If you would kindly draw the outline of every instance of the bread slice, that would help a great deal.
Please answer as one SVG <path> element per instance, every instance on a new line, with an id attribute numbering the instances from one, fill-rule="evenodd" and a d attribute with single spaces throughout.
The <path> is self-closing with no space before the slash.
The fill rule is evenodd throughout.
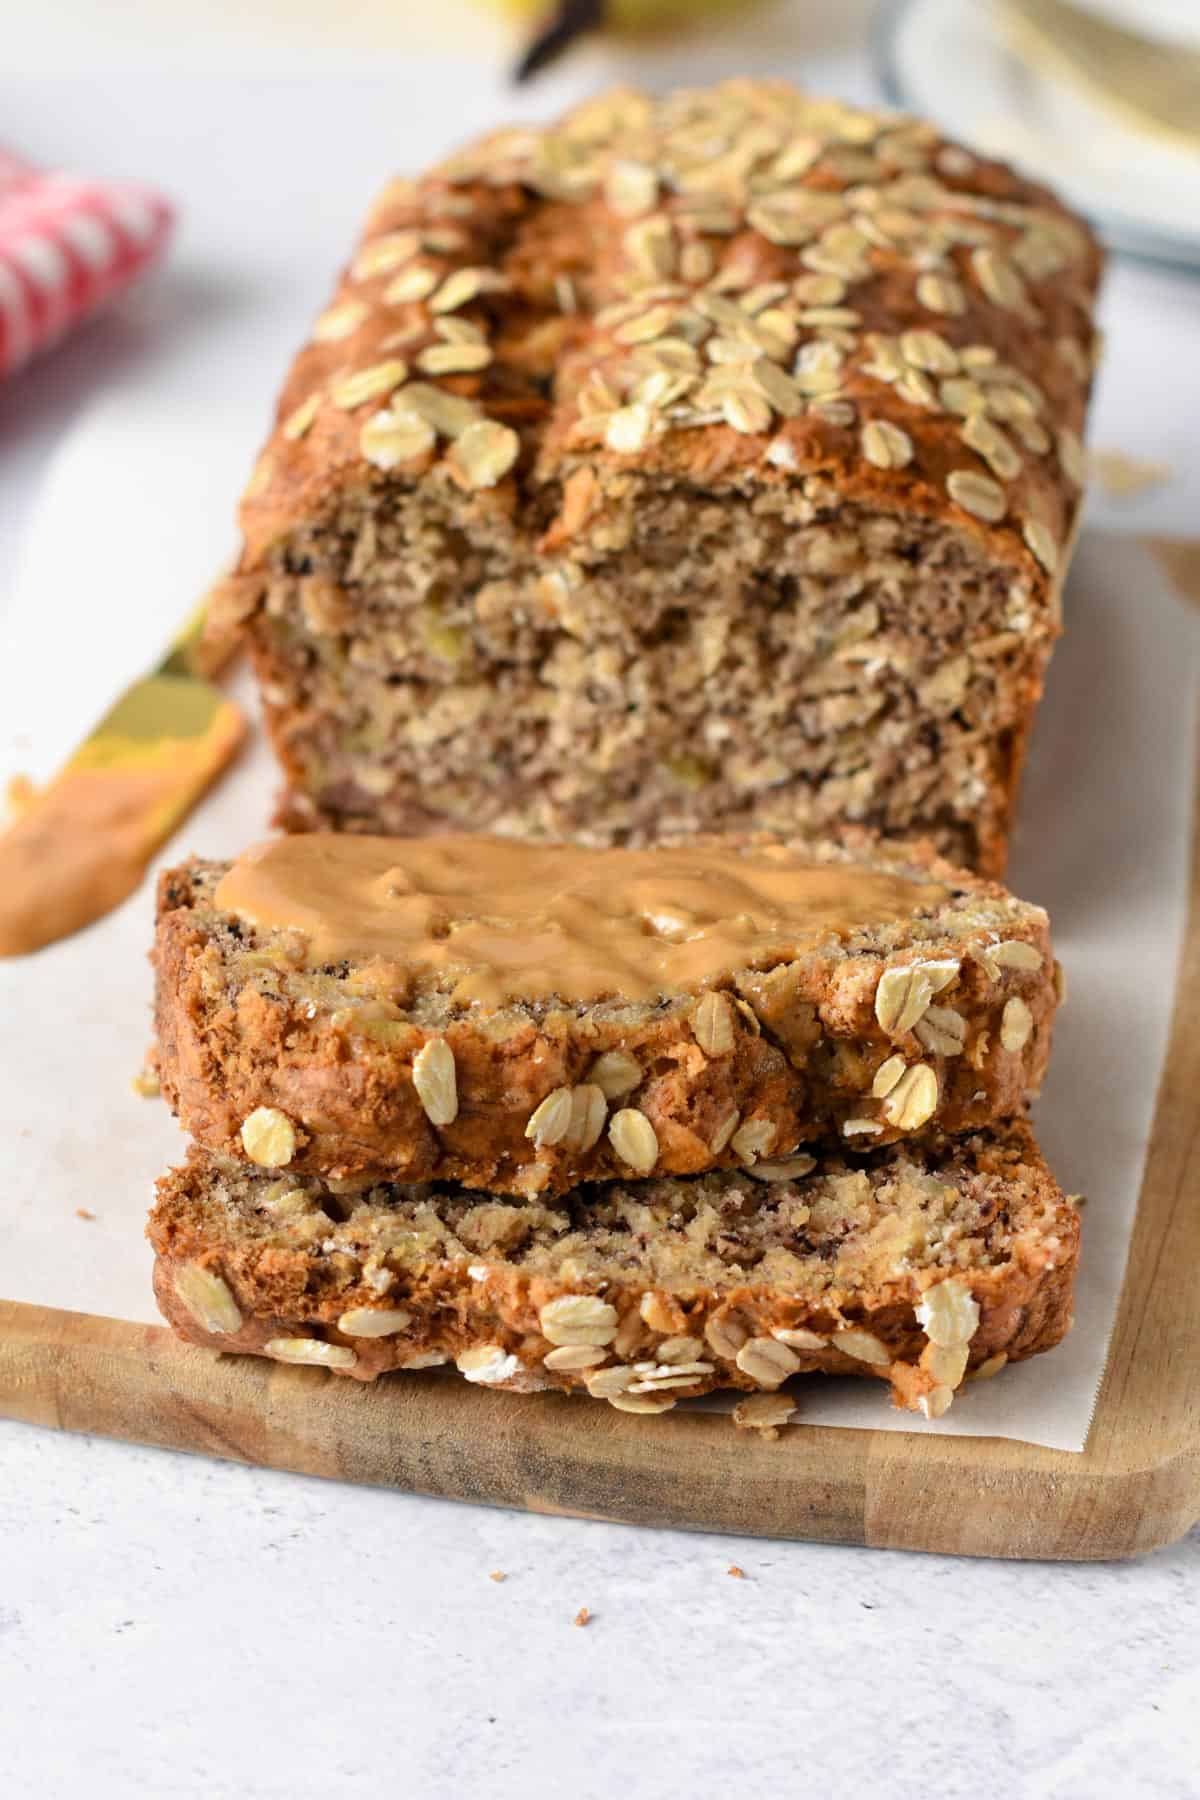
<path id="1" fill-rule="evenodd" d="M 549 1201 L 518 1202 L 445 1184 L 357 1184 L 272 1175 L 199 1152 L 162 1179 L 149 1225 L 159 1305 L 174 1328 L 193 1342 L 325 1367 L 359 1378 L 453 1362 L 469 1380 L 502 1387 L 580 1389 L 630 1411 L 662 1411 L 680 1397 L 720 1387 L 772 1391 L 792 1373 L 819 1370 L 889 1379 L 897 1404 L 939 1414 L 968 1371 L 986 1372 L 1054 1346 L 1070 1326 L 1079 1216 L 1046 1169 L 1027 1123 L 1015 1122 L 961 1139 L 929 1138 L 859 1155 L 836 1151 L 798 1159 L 792 1172 L 763 1182 L 743 1171 L 603 1184 Z"/>
<path id="2" fill-rule="evenodd" d="M 740 944 L 704 980 L 627 997 L 618 960 L 610 993 L 584 1000 L 553 993 L 491 1002 L 459 997 L 460 969 L 420 961 L 500 904 L 484 889 L 457 905 L 446 939 L 409 958 L 334 954 L 313 966 L 310 939 L 294 930 L 258 927 L 216 901 L 228 864 L 195 861 L 161 878 L 157 940 L 157 1017 L 163 1090 L 187 1130 L 208 1150 L 302 1173 L 452 1180 L 496 1193 L 549 1194 L 608 1177 L 686 1174 L 779 1161 L 813 1139 L 876 1146 L 924 1129 L 963 1132 L 1018 1112 L 1041 1081 L 1058 992 L 1045 912 L 937 860 L 930 851 L 787 845 L 761 838 L 689 843 L 688 857 L 708 851 L 738 874 L 760 857 L 783 857 L 802 881 L 809 869 L 911 891 L 911 908 L 862 909 L 855 925 Z M 286 855 L 307 847 L 315 858 L 378 849 L 400 869 L 431 844 L 468 867 L 486 856 L 491 839 L 364 840 L 313 835 L 276 841 Z M 602 929 L 645 920 L 622 912 L 628 850 L 580 853 L 592 882 L 599 868 L 616 896 Z M 545 848 L 508 844 L 506 854 L 536 863 Z M 745 920 L 715 920 L 730 933 Z"/>
<path id="3" fill-rule="evenodd" d="M 496 132 L 414 181 L 391 182 L 283 386 L 275 426 L 242 501 L 243 553 L 221 610 L 247 633 L 285 783 L 286 823 L 401 834 L 437 828 L 645 843 L 663 832 L 767 828 L 823 835 L 847 817 L 892 836 L 929 836 L 952 859 L 1000 873 L 1024 747 L 1060 619 L 1059 592 L 1082 499 L 1084 425 L 1096 346 L 1097 241 L 1050 193 L 919 122 L 745 80 L 656 98 L 624 91 L 595 98 L 553 126 Z"/>

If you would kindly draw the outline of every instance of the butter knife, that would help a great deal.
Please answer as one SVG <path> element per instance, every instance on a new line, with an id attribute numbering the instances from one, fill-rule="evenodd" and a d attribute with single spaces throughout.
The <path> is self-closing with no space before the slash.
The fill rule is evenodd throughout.
<path id="1" fill-rule="evenodd" d="M 159 664 L 122 694 L 60 771 L 22 805 L 15 821 L 0 834 L 0 957 L 30 953 L 83 928 L 114 909 L 137 888 L 153 855 L 229 762 L 245 734 L 243 714 L 208 678 L 223 658 L 204 637 L 207 598 L 190 617 Z"/>

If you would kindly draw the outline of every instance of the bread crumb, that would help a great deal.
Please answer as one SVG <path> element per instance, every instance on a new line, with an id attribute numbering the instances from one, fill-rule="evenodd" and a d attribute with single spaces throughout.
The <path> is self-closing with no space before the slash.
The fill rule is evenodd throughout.
<path id="1" fill-rule="evenodd" d="M 587 1625 L 591 1618 L 590 1610 L 585 1606 L 580 1608 L 573 1621 L 574 1625 L 578 1627 L 583 1627 Z"/>
<path id="2" fill-rule="evenodd" d="M 144 1069 L 133 1077 L 130 1084 L 133 1092 L 143 1098 L 156 1098 L 160 1096 L 161 1090 L 160 1080 L 157 1073 L 149 1069 Z"/>
<path id="3" fill-rule="evenodd" d="M 738 1565 L 734 1564 L 729 1566 L 727 1570 L 727 1575 L 737 1579 L 744 1579 L 746 1578 L 744 1569 Z"/>
<path id="4" fill-rule="evenodd" d="M 489 1579 L 497 1583 L 503 1583 L 506 1579 L 506 1572 L 497 1569 L 490 1572 Z"/>
<path id="5" fill-rule="evenodd" d="M 755 1432 L 763 1441 L 776 1442 L 780 1436 L 779 1427 L 787 1423 L 797 1411 L 795 1397 L 781 1393 L 754 1394 L 738 1402 L 731 1414 L 734 1426 L 740 1432 Z"/>
<path id="6" fill-rule="evenodd" d="M 81 1207 L 75 1208 L 75 1216 L 82 1220 L 89 1221 L 94 1221 L 97 1215 L 88 1209 Z"/>

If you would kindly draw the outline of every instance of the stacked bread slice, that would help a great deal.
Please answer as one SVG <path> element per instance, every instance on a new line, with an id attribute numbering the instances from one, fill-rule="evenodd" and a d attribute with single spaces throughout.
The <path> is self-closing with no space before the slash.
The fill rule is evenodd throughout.
<path id="1" fill-rule="evenodd" d="M 815 1369 L 885 1377 L 899 1403 L 937 1417 L 966 1377 L 1052 1346 L 1069 1326 L 1079 1218 L 1046 1170 L 1022 1113 L 1045 1068 L 1059 986 L 1044 913 L 922 851 L 787 843 L 768 837 L 698 840 L 639 851 L 509 843 L 487 838 L 385 839 L 319 834 L 272 840 L 229 865 L 192 863 L 163 877 L 156 943 L 162 1088 L 196 1142 L 186 1165 L 164 1178 L 150 1225 L 161 1308 L 186 1338 L 359 1376 L 452 1362 L 470 1380 L 504 1388 L 576 1388 L 627 1411 L 654 1412 L 718 1386 L 772 1395 L 791 1374 Z"/>

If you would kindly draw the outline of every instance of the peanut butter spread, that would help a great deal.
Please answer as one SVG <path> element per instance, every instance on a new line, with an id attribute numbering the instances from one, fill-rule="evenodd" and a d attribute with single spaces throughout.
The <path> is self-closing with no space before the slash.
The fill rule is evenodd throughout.
<path id="1" fill-rule="evenodd" d="M 712 844 L 639 850 L 525 844 L 486 836 L 452 835 L 415 839 L 312 833 L 278 838 L 249 850 L 231 867 L 216 889 L 216 906 L 260 930 L 302 933 L 310 966 L 383 958 L 437 979 L 463 1004 L 545 999 L 587 1003 L 607 998 L 642 1001 L 694 991 L 731 970 L 794 959 L 824 939 L 907 918 L 946 899 L 948 889 L 853 865 L 817 865 L 783 844 L 741 849 Z"/>

